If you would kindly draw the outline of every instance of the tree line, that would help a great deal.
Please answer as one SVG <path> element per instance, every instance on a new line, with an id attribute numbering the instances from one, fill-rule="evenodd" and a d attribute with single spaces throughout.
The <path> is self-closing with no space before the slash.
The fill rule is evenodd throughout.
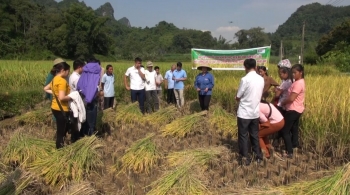
<path id="1" fill-rule="evenodd" d="M 310 58 L 312 62 L 325 53 L 316 52 L 316 48 L 321 37 L 343 22 L 350 18 L 350 6 L 338 7 L 316 3 L 302 6 L 293 13 L 284 24 L 280 25 L 274 33 L 266 33 L 262 27 L 256 27 L 249 29 L 243 29 L 231 35 L 235 42 L 228 41 L 223 37 L 213 37 L 210 31 L 203 31 L 191 29 L 181 29 L 163 20 L 153 27 L 137 28 L 131 26 L 127 18 L 115 20 L 113 7 L 108 3 L 95 10 L 78 0 L 65 0 L 58 2 L 54 0 L 1 0 L 0 5 L 0 57 L 10 59 L 16 58 L 27 59 L 52 59 L 55 55 L 69 59 L 82 58 L 92 55 L 96 55 L 110 59 L 123 59 L 130 60 L 137 56 L 153 60 L 160 60 L 167 56 L 189 54 L 191 48 L 232 49 L 240 49 L 272 45 L 272 55 L 278 55 L 281 40 L 283 40 L 284 51 L 287 57 L 300 55 L 301 25 L 306 20 L 305 52 L 305 58 Z"/>

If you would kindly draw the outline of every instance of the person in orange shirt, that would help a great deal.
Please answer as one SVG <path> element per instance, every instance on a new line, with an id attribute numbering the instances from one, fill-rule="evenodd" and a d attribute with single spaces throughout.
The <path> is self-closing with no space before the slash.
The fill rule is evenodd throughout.
<path id="1" fill-rule="evenodd" d="M 286 108 L 286 111 L 284 116 L 285 120 L 285 124 L 281 131 L 281 134 L 284 140 L 285 145 L 286 149 L 286 154 L 284 155 L 288 158 L 293 158 L 293 148 L 299 147 L 299 120 L 305 108 L 304 104 L 305 98 L 305 93 L 306 87 L 305 89 L 304 72 L 304 67 L 300 64 L 295 64 L 292 68 L 293 77 L 295 81 L 288 90 L 288 97 L 282 102 L 282 106 Z"/>
<path id="2" fill-rule="evenodd" d="M 53 94 L 52 100 L 51 107 L 52 112 L 56 119 L 57 128 L 56 143 L 56 148 L 58 149 L 64 146 L 64 138 L 66 135 L 66 118 L 69 114 L 69 108 L 68 101 L 72 99 L 68 95 L 70 92 L 70 88 L 68 83 L 66 79 L 69 74 L 70 70 L 70 66 L 66 62 L 62 60 L 63 61 L 54 65 L 52 71 L 51 69 L 51 74 L 54 75 L 53 80 L 43 88 L 46 93 Z M 65 115 L 62 114 L 61 108 L 63 111 Z M 56 99 L 59 101 L 57 103 Z M 60 109 L 59 103 L 61 107 Z"/>

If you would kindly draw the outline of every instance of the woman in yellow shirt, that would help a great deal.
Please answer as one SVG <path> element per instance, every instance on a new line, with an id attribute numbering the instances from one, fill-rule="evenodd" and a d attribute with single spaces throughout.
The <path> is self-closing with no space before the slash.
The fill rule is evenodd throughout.
<path id="1" fill-rule="evenodd" d="M 50 93 L 48 94 L 53 94 L 51 108 L 52 112 L 56 119 L 57 129 L 56 144 L 56 148 L 58 149 L 64 146 L 64 138 L 66 134 L 66 118 L 69 114 L 69 108 L 68 101 L 72 99 L 67 95 L 70 93 L 70 89 L 69 85 L 66 80 L 67 76 L 69 75 L 70 67 L 66 62 L 63 61 L 53 66 L 51 73 L 54 77 L 51 83 L 44 87 L 45 92 Z M 57 101 L 56 100 L 55 95 L 60 103 L 65 114 L 65 117 L 62 113 Z"/>

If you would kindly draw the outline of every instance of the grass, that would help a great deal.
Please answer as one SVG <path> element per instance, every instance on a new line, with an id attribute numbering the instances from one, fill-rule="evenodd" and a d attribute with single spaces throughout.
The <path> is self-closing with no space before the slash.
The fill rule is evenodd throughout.
<path id="1" fill-rule="evenodd" d="M 152 140 L 155 134 L 150 134 L 144 138 L 137 141 L 128 149 L 127 149 L 125 153 L 121 159 L 122 164 L 121 169 L 119 173 L 123 172 L 126 173 L 130 170 L 136 173 L 143 173 L 149 174 L 154 166 L 157 165 L 158 160 L 162 157 L 156 146 Z M 117 172 L 119 166 L 118 161 L 112 168 L 112 172 Z"/>
<path id="2" fill-rule="evenodd" d="M 176 119 L 172 122 L 161 129 L 163 137 L 164 136 L 172 136 L 180 138 L 182 138 L 194 133 L 202 130 L 202 128 L 200 128 L 200 124 L 204 119 L 203 114 L 205 113 L 199 112 L 201 113 L 197 113 L 189 115 L 182 116 L 181 118 Z"/>
<path id="3" fill-rule="evenodd" d="M 51 154 L 55 151 L 55 146 L 54 142 L 46 140 L 34 138 L 24 134 L 21 132 L 14 133 L 2 154 L 2 161 L 6 164 L 12 164 L 17 166 L 19 165 L 22 167 L 28 167 L 30 163 L 34 162 L 38 159 L 42 159 L 49 158 Z"/>
<path id="4" fill-rule="evenodd" d="M 31 162 L 30 170 L 34 172 L 43 178 L 46 184 L 53 186 L 57 186 L 61 188 L 66 185 L 72 181 L 78 182 L 83 181 L 85 176 L 91 172 L 103 166 L 99 149 L 103 146 L 95 135 L 90 137 L 85 137 L 70 145 L 62 148 L 54 152 L 48 157 L 38 159 L 32 163 Z"/>

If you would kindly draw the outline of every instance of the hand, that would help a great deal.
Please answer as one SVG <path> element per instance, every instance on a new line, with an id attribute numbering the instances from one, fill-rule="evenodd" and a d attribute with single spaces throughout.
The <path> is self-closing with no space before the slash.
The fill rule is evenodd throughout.
<path id="1" fill-rule="evenodd" d="M 205 92 L 208 92 L 208 88 L 207 89 L 206 87 Z"/>
<path id="2" fill-rule="evenodd" d="M 102 91 L 100 91 L 99 94 L 99 96 L 104 96 L 104 92 Z"/>
<path id="3" fill-rule="evenodd" d="M 200 90 L 200 88 L 195 89 L 199 92 Z"/>
<path id="4" fill-rule="evenodd" d="M 176 81 L 175 77 L 173 75 L 172 80 Z"/>
<path id="5" fill-rule="evenodd" d="M 130 91 L 130 87 L 128 86 L 126 86 L 126 88 L 129 92 Z"/>

